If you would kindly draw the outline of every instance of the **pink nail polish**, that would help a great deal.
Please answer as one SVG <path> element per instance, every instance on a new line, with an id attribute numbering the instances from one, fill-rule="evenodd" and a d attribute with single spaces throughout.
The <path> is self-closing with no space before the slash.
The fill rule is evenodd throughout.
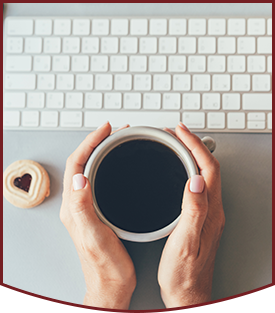
<path id="1" fill-rule="evenodd" d="M 110 122 L 107 122 L 109 121 L 106 122 L 99 126 L 96 130 L 100 129 L 101 128 Z"/>
<path id="2" fill-rule="evenodd" d="M 190 130 L 181 122 L 180 121 L 178 125 L 183 129 L 186 131 L 190 132 Z"/>
<path id="3" fill-rule="evenodd" d="M 84 188 L 86 184 L 86 180 L 84 176 L 81 174 L 75 174 L 73 177 L 73 187 L 75 191 L 78 190 L 79 190 Z"/>
<path id="4" fill-rule="evenodd" d="M 194 193 L 202 193 L 204 189 L 204 180 L 203 176 L 199 175 L 195 175 L 191 177 L 190 186 L 190 191 Z"/>

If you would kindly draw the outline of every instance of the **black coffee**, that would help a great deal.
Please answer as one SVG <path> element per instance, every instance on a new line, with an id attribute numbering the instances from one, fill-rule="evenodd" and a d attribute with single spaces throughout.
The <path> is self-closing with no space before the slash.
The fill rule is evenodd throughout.
<path id="1" fill-rule="evenodd" d="M 124 230 L 139 233 L 156 231 L 168 225 L 178 217 L 181 211 L 182 197 L 185 184 L 188 178 L 186 170 L 178 156 L 168 147 L 160 143 L 148 140 L 134 140 L 122 144 L 113 149 L 103 160 L 98 169 L 95 179 L 95 196 L 100 209 L 104 216 L 114 225 Z"/>

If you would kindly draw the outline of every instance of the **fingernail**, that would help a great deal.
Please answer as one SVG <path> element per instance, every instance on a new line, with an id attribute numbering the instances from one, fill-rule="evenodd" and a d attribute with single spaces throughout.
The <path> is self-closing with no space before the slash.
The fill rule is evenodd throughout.
<path id="1" fill-rule="evenodd" d="M 86 184 L 86 180 L 84 176 L 81 174 L 77 174 L 73 176 L 73 187 L 75 191 L 78 190 L 82 189 L 84 188 Z"/>
<path id="2" fill-rule="evenodd" d="M 127 127 L 128 126 L 130 125 L 128 124 L 126 124 L 122 126 L 117 129 L 118 130 L 120 130 Z"/>
<path id="3" fill-rule="evenodd" d="M 178 125 L 183 129 L 186 131 L 190 132 L 190 130 L 181 122 L 180 121 Z"/>
<path id="4" fill-rule="evenodd" d="M 204 180 L 203 176 L 199 175 L 195 175 L 191 177 L 190 186 L 190 191 L 194 193 L 202 193 L 204 189 Z"/>
<path id="5" fill-rule="evenodd" d="M 107 122 L 109 121 L 106 122 L 100 126 L 95 130 L 97 130 L 101 128 L 110 122 Z"/>

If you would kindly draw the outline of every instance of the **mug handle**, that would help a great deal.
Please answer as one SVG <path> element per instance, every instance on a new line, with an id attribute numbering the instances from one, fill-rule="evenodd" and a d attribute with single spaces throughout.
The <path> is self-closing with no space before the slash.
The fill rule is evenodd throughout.
<path id="1" fill-rule="evenodd" d="M 215 140 L 211 137 L 210 136 L 206 136 L 201 139 L 204 144 L 209 150 L 212 154 L 216 148 L 216 144 Z"/>

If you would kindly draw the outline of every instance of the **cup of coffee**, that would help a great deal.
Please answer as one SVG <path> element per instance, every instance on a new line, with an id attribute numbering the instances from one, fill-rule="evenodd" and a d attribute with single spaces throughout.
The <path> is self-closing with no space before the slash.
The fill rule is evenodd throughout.
<path id="1" fill-rule="evenodd" d="M 91 155 L 86 165 L 84 175 L 90 180 L 94 207 L 99 218 L 107 225 L 122 239 L 138 242 L 147 242 L 160 239 L 170 234 L 180 219 L 182 199 L 185 185 L 188 178 L 199 173 L 196 163 L 188 149 L 173 135 L 160 129 L 149 127 L 131 127 L 119 131 L 108 137 L 98 145 Z"/>

